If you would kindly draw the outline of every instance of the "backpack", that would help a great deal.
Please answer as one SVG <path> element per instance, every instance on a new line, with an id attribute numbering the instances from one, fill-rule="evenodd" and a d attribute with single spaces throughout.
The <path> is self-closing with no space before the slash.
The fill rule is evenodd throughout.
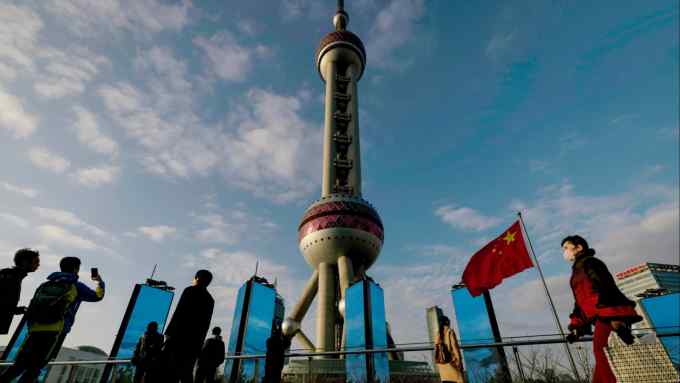
<path id="1" fill-rule="evenodd" d="M 69 296 L 74 284 L 73 282 L 59 281 L 47 281 L 39 286 L 30 303 L 26 315 L 28 320 L 36 323 L 45 324 L 51 324 L 63 321 L 70 305 L 72 301 Z"/>

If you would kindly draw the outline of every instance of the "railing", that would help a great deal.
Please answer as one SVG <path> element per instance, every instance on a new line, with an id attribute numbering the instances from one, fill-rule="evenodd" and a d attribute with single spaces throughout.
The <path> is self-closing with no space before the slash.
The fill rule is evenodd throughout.
<path id="1" fill-rule="evenodd" d="M 334 356 L 364 354 L 376 353 L 434 351 L 434 345 L 427 343 L 420 346 L 400 347 L 373 349 L 352 350 L 317 352 L 291 352 L 284 355 L 288 358 L 308 358 L 322 356 Z M 470 343 L 459 345 L 462 350 L 480 349 L 494 347 L 510 347 L 540 345 L 558 344 L 567 342 L 563 338 L 559 337 L 544 339 L 522 340 L 515 341 L 499 342 Z M 126 364 L 130 363 L 130 359 L 110 359 L 108 360 L 61 361 L 51 361 L 47 365 L 89 365 L 112 364 Z M 227 355 L 224 360 L 247 359 L 260 359 L 265 358 L 265 354 L 251 354 L 247 355 Z M 672 332 L 656 334 L 658 338 L 667 337 L 680 337 L 680 331 L 676 332 Z M 592 341 L 592 337 L 583 337 L 575 342 L 588 342 Z M 12 362 L 4 361 L 0 361 L 0 366 L 7 366 L 12 365 Z"/>

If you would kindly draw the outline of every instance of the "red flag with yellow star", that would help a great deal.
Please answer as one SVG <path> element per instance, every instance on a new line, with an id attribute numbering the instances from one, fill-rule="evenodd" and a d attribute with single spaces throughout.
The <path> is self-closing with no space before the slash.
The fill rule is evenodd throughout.
<path id="1" fill-rule="evenodd" d="M 501 283 L 503 279 L 507 278 L 533 266 L 521 230 L 519 219 L 501 235 L 489 243 L 472 256 L 463 273 L 462 279 L 472 296 L 477 296 Z"/>

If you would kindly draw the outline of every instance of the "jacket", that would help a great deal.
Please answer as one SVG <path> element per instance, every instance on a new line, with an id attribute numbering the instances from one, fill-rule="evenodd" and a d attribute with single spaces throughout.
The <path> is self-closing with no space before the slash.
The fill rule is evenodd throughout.
<path id="1" fill-rule="evenodd" d="M 611 320 L 621 320 L 630 324 L 643 320 L 635 311 L 635 302 L 630 300 L 620 291 L 605 264 L 599 259 L 594 257 L 595 251 L 591 249 L 578 253 L 572 267 L 572 274 L 570 280 L 570 284 L 575 300 L 575 305 L 570 317 L 569 329 L 581 329 L 588 328 L 596 319 Z"/>
<path id="2" fill-rule="evenodd" d="M 443 326 L 442 329 L 441 334 L 437 339 L 437 343 L 442 343 L 450 352 L 453 360 L 449 363 L 443 364 L 436 364 L 442 381 L 450 381 L 460 383 L 464 383 L 463 372 L 463 366 L 462 357 L 455 332 L 455 331 L 448 326 Z"/>
<path id="3" fill-rule="evenodd" d="M 83 301 L 88 302 L 97 302 L 103 300 L 105 293 L 105 283 L 102 281 L 97 282 L 97 286 L 95 290 L 91 289 L 83 283 L 78 281 L 78 274 L 62 272 L 53 272 L 47 278 L 48 281 L 60 281 L 73 283 L 71 290 L 68 294 L 67 300 L 71 302 L 68 307 L 63 320 L 55 323 L 46 324 L 29 322 L 29 332 L 50 331 L 63 332 L 68 335 L 75 321 L 75 317 L 80 305 Z"/>
<path id="4" fill-rule="evenodd" d="M 204 346 L 199 357 L 198 362 L 199 366 L 203 366 L 215 368 L 224 362 L 225 358 L 225 345 L 223 341 L 220 336 L 214 336 L 216 337 L 210 338 L 206 341 Z"/>
<path id="5" fill-rule="evenodd" d="M 7 334 L 14 316 L 21 313 L 21 312 L 16 309 L 20 299 L 21 291 L 21 285 L 23 280 L 28 274 L 24 271 L 15 267 L 13 268 L 7 268 L 0 270 L 0 334 Z"/>
<path id="6" fill-rule="evenodd" d="M 157 332 L 147 332 L 140 337 L 134 351 L 132 359 L 133 365 L 140 367 L 147 367 L 154 362 L 159 357 L 163 343 L 163 336 Z"/>
<path id="7" fill-rule="evenodd" d="M 212 317 L 214 305 L 214 301 L 211 295 L 205 287 L 195 286 L 191 286 L 184 289 L 171 319 L 165 331 L 165 335 L 170 337 L 167 343 L 167 347 L 177 354 L 184 358 L 194 359 L 198 357 L 200 353 L 209 328 Z"/>

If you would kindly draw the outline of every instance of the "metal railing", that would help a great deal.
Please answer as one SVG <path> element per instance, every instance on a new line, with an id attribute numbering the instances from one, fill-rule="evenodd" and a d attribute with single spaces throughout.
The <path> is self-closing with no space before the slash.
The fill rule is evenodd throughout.
<path id="1" fill-rule="evenodd" d="M 420 346 L 400 347 L 353 350 L 317 352 L 290 352 L 284 355 L 288 358 L 309 358 L 323 356 L 335 356 L 377 353 L 404 352 L 433 351 L 435 346 L 430 343 L 424 343 Z M 499 342 L 487 342 L 460 344 L 459 347 L 464 350 L 480 349 L 494 347 L 509 347 L 556 344 L 567 343 L 562 337 L 554 337 L 546 339 L 535 339 Z M 57 366 L 62 365 L 87 365 L 116 364 L 127 364 L 131 362 L 130 359 L 108 359 L 106 360 L 61 361 L 52 361 L 47 364 Z M 265 358 L 266 354 L 250 354 L 246 355 L 227 355 L 224 360 L 249 359 L 261 359 Z M 658 338 L 667 337 L 680 337 L 680 331 L 671 332 L 655 334 Z M 575 342 L 591 342 L 593 337 L 582 337 Z M 6 361 L 0 361 L 0 366 L 8 366 L 14 362 Z"/>

